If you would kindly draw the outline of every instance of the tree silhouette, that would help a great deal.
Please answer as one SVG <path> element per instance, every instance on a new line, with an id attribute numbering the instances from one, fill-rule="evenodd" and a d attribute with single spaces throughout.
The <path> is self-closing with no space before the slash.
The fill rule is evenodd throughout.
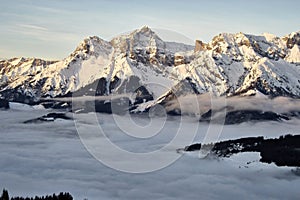
<path id="1" fill-rule="evenodd" d="M 9 198 L 9 195 L 7 190 L 5 189 L 3 189 L 2 196 L 1 195 L 0 200 L 73 200 L 73 197 L 68 193 L 64 193 L 62 192 L 57 195 L 55 193 L 52 195 L 48 195 L 40 197 L 37 196 L 33 197 L 15 197 Z"/>
<path id="2" fill-rule="evenodd" d="M 5 189 L 3 189 L 2 195 L 0 199 L 1 200 L 10 200 L 9 197 L 8 191 Z"/>

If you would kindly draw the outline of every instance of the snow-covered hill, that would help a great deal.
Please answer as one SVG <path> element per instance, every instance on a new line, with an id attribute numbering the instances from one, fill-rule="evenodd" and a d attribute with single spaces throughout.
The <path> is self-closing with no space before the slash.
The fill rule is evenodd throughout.
<path id="1" fill-rule="evenodd" d="M 281 38 L 268 34 L 257 36 L 241 33 L 233 34 L 223 33 L 213 38 L 211 42 L 207 44 L 197 40 L 195 47 L 185 44 L 165 42 L 149 28 L 145 26 L 129 34 L 116 37 L 109 41 L 105 41 L 96 36 L 86 38 L 79 45 L 68 57 L 60 61 L 48 61 L 32 58 L 16 58 L 0 61 L 0 93 L 2 97 L 11 101 L 30 103 L 38 102 L 41 97 L 58 97 L 69 96 L 75 93 L 82 95 L 96 95 L 100 96 L 114 94 L 135 93 L 140 96 L 147 95 L 153 97 L 144 100 L 154 99 L 154 102 L 170 98 L 172 91 L 184 91 L 188 82 L 191 86 L 192 92 L 199 93 L 213 92 L 216 96 L 251 95 L 260 93 L 274 97 L 279 96 L 300 97 L 300 53 L 299 49 L 300 41 L 300 32 L 293 33 Z M 185 95 L 186 91 L 179 94 Z"/>

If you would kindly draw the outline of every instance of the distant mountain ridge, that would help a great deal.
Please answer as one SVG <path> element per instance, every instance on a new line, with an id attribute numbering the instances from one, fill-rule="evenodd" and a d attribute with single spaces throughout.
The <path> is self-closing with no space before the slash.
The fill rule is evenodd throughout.
<path id="1" fill-rule="evenodd" d="M 295 32 L 280 38 L 270 34 L 265 34 L 257 36 L 241 33 L 234 34 L 222 33 L 214 37 L 212 41 L 207 44 L 197 40 L 194 46 L 169 42 L 165 42 L 153 31 L 149 27 L 145 26 L 126 35 L 121 35 L 107 42 L 96 36 L 85 38 L 68 57 L 60 61 L 49 61 L 33 58 L 16 58 L 0 61 L 0 97 L 8 100 L 32 104 L 39 102 L 41 98 L 51 98 L 75 95 L 90 95 L 105 96 L 113 94 L 125 94 L 132 93 L 140 101 L 135 101 L 136 105 L 147 101 L 160 102 L 164 99 L 170 99 L 171 91 L 188 91 L 179 93 L 179 95 L 185 95 L 191 91 L 197 94 L 211 92 L 217 96 L 254 95 L 258 93 L 273 97 L 280 96 L 286 96 L 296 98 L 300 98 L 300 32 Z M 192 90 L 185 89 L 191 86 Z"/>

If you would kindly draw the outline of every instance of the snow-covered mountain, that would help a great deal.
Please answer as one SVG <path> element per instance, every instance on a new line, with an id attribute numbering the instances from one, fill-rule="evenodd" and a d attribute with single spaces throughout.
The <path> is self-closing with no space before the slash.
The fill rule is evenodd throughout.
<path id="1" fill-rule="evenodd" d="M 193 46 L 182 44 L 163 42 L 149 27 L 144 27 L 129 34 L 117 37 L 107 42 L 95 36 L 87 38 L 82 42 L 78 46 L 73 53 L 62 61 L 57 61 L 53 62 L 34 59 L 17 58 L 8 60 L 4 60 L 0 62 L 0 82 L 1 93 L 4 97 L 14 101 L 36 101 L 41 97 L 52 97 L 63 96 L 81 89 L 98 82 L 98 89 L 102 91 L 97 95 L 106 95 L 112 93 L 123 93 L 130 92 L 126 86 L 131 82 L 132 76 L 139 80 L 135 81 L 141 86 L 145 86 L 151 93 L 154 97 L 158 97 L 168 90 L 164 86 L 170 87 L 177 81 L 177 77 L 170 78 L 168 69 L 173 67 L 177 62 L 183 63 L 187 62 L 180 57 L 178 62 L 176 52 L 180 51 L 184 52 L 193 50 Z M 162 86 L 156 85 L 161 82 Z"/>
<path id="2" fill-rule="evenodd" d="M 32 58 L 16 58 L 0 61 L 0 93 L 2 97 L 12 101 L 31 103 L 37 102 L 42 97 L 58 97 L 69 96 L 73 94 L 82 95 L 94 95 L 103 96 L 113 94 L 135 93 L 137 98 L 145 97 L 145 101 L 154 99 L 154 102 L 161 102 L 174 96 L 174 91 L 181 91 L 178 95 L 185 95 L 190 91 L 198 94 L 212 92 L 217 96 L 254 95 L 258 92 L 272 97 L 279 96 L 300 97 L 300 32 L 295 32 L 281 38 L 268 34 L 257 36 L 240 33 L 234 34 L 222 33 L 215 37 L 207 44 L 200 41 L 196 41 L 195 47 L 185 44 L 165 42 L 149 28 L 145 26 L 129 34 L 116 37 L 109 41 L 105 41 L 96 36 L 86 38 L 79 45 L 68 57 L 60 61 L 48 61 Z"/>
<path id="3" fill-rule="evenodd" d="M 213 59 L 215 64 L 220 69 L 219 73 L 216 69 L 217 75 L 220 77 L 218 81 L 225 80 L 225 84 L 216 85 L 216 90 L 219 95 L 225 94 L 230 95 L 241 94 L 254 94 L 258 91 L 264 94 L 274 96 L 288 96 L 299 97 L 299 84 L 300 76 L 299 65 L 300 51 L 299 53 L 300 36 L 300 32 L 287 35 L 283 39 L 270 34 L 264 34 L 261 36 L 254 36 L 241 33 L 235 34 L 228 34 L 224 33 L 217 36 L 208 44 L 205 44 L 200 41 L 196 42 L 196 50 L 208 52 Z"/>

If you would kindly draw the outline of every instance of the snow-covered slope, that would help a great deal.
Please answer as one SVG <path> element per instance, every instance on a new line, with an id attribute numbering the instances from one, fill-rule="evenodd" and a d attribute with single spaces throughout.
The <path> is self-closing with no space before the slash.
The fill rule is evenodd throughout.
<path id="1" fill-rule="evenodd" d="M 112 93 L 124 93 L 129 92 L 125 89 L 130 87 L 127 85 L 132 83 L 131 77 L 137 78 L 137 84 L 131 85 L 137 89 L 141 86 L 145 86 L 154 97 L 158 97 L 179 80 L 175 77 L 170 78 L 168 71 L 174 65 L 176 58 L 175 54 L 178 52 L 192 51 L 194 47 L 188 45 L 176 43 L 164 43 L 149 27 L 144 27 L 127 35 L 123 35 L 115 38 L 107 42 L 95 36 L 87 38 L 82 42 L 78 46 L 73 53 L 62 61 L 51 62 L 34 59 L 17 59 L 5 60 L 0 62 L 0 84 L 2 96 L 11 100 L 24 101 L 24 99 L 32 100 L 36 100 L 41 97 L 54 97 L 67 95 L 71 92 L 77 91 L 88 86 L 92 86 L 94 82 L 104 81 L 101 95 L 106 95 Z M 92 90 L 97 88 L 88 88 Z"/>
<path id="2" fill-rule="evenodd" d="M 299 49 L 300 41 L 300 32 L 295 32 L 281 38 L 268 34 L 257 36 L 241 33 L 234 34 L 222 33 L 213 38 L 211 42 L 207 44 L 196 40 L 196 47 L 173 42 L 165 42 L 147 26 L 126 35 L 119 36 L 108 42 L 101 39 L 96 36 L 86 38 L 69 56 L 61 61 L 47 61 L 31 58 L 17 58 L 0 61 L 0 82 L 1 96 L 12 101 L 29 102 L 38 101 L 40 97 L 55 97 L 69 95 L 75 92 L 84 95 L 103 95 L 139 92 L 152 95 L 154 99 L 160 101 L 170 94 L 172 90 L 183 91 L 187 84 L 180 84 L 187 80 L 192 87 L 194 92 L 199 93 L 211 92 L 218 96 L 247 95 L 253 95 L 257 93 L 273 96 L 283 96 L 300 97 L 300 53 Z"/>
<path id="3" fill-rule="evenodd" d="M 1 87 L 3 92 L 8 91 L 9 94 L 12 94 L 11 99 L 18 100 L 16 96 L 25 96 L 29 99 L 49 96 L 54 97 L 60 95 L 64 95 L 70 92 L 75 91 L 84 86 L 92 82 L 102 74 L 105 73 L 105 67 L 110 65 L 112 56 L 113 49 L 109 44 L 109 43 L 102 40 L 97 37 L 89 37 L 83 41 L 71 55 L 62 61 L 55 62 L 51 62 L 33 59 L 14 59 L 7 61 L 3 61 L 0 63 L 1 77 Z"/>
<path id="4" fill-rule="evenodd" d="M 277 96 L 286 96 L 299 97 L 300 93 L 299 82 L 300 78 L 299 55 L 300 34 L 297 32 L 288 35 L 282 38 L 277 37 L 271 34 L 266 33 L 261 36 L 254 36 L 241 33 L 235 34 L 222 33 L 215 37 L 210 43 L 206 44 L 200 41 L 196 42 L 196 48 L 197 52 L 206 52 L 213 58 L 214 62 L 208 69 L 214 68 L 215 78 L 212 82 L 215 86 L 215 94 L 222 95 L 250 94 L 254 94 L 258 91 L 266 95 Z M 196 67 L 194 63 L 191 64 Z"/>

